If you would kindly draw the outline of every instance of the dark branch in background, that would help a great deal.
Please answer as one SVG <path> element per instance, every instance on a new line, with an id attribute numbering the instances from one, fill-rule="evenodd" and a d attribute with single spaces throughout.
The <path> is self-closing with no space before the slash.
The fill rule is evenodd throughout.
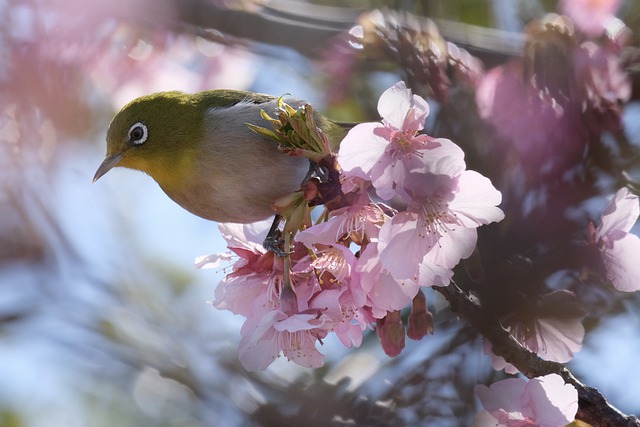
<path id="1" fill-rule="evenodd" d="M 501 325 L 497 318 L 483 309 L 479 301 L 473 296 L 464 292 L 453 283 L 446 287 L 434 287 L 434 289 L 444 296 L 450 304 L 452 311 L 477 329 L 481 335 L 491 342 L 493 353 L 504 358 L 521 372 L 529 378 L 547 375 L 553 373 L 561 375 L 566 382 L 571 384 L 577 389 L 579 398 L 579 407 L 576 418 L 597 427 L 640 427 L 640 420 L 634 416 L 627 416 L 608 403 L 605 397 L 596 389 L 585 385 L 576 379 L 573 375 L 563 364 L 542 360 L 535 354 L 521 346 Z"/>
<path id="2" fill-rule="evenodd" d="M 188 24 L 200 30 L 213 30 L 227 36 L 272 45 L 288 47 L 308 57 L 317 57 L 320 49 L 327 47 L 332 40 L 357 25 L 358 17 L 370 10 L 323 6 L 307 4 L 302 8 L 299 3 L 284 0 L 272 1 L 267 5 L 253 7 L 249 10 L 231 9 L 201 0 L 184 0 L 173 4 L 176 21 L 180 24 Z M 485 64 L 489 66 L 503 62 L 510 57 L 521 55 L 524 39 L 522 34 L 437 19 L 436 23 L 443 37 L 482 59 Z M 155 16 L 151 13 L 147 18 L 151 21 L 159 19 L 166 22 L 167 16 Z"/>

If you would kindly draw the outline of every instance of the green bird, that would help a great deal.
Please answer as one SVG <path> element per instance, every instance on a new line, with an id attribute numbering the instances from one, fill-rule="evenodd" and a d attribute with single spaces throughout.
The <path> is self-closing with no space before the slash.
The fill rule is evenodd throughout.
<path id="1" fill-rule="evenodd" d="M 213 90 L 191 94 L 174 91 L 157 93 L 137 98 L 128 104 L 113 118 L 107 133 L 107 155 L 94 176 L 94 182 L 113 168 L 119 166 L 143 171 L 150 175 L 170 198 L 191 213 L 210 220 L 221 222 L 249 223 L 276 215 L 273 205 L 276 200 L 298 190 L 310 169 L 309 159 L 284 154 L 278 148 L 278 142 L 250 129 L 247 123 L 271 129 L 272 124 L 261 116 L 261 109 L 271 115 L 278 107 L 278 97 L 237 90 Z M 350 125 L 336 123 L 317 114 L 316 122 L 327 134 L 334 148 L 345 135 Z M 290 97 L 284 101 L 296 109 L 305 103 Z"/>

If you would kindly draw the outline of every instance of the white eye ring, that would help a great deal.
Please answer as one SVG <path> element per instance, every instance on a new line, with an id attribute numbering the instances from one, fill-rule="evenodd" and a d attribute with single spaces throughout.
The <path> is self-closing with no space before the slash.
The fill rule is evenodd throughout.
<path id="1" fill-rule="evenodd" d="M 141 122 L 138 122 L 131 126 L 128 132 L 128 138 L 131 144 L 136 145 L 140 145 L 147 141 L 148 135 L 148 130 L 145 124 Z"/>

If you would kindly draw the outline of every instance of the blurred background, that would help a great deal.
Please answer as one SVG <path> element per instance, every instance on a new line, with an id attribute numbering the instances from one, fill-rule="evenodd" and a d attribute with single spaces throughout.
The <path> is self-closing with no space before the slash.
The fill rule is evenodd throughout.
<path id="1" fill-rule="evenodd" d="M 537 165 L 537 175 L 508 175 L 521 166 L 503 154 L 491 127 L 480 121 L 473 94 L 488 69 L 522 59 L 527 24 L 561 8 L 555 1 L 496 0 L 352 1 L 283 2 L 192 0 L 118 0 L 96 3 L 73 0 L 0 0 L 0 426 L 282 426 L 293 425 L 466 426 L 478 410 L 472 386 L 504 377 L 492 369 L 477 332 L 446 309 L 446 303 L 433 291 L 426 294 L 436 322 L 436 334 L 411 343 L 393 360 L 384 355 L 374 335 L 366 338 L 361 349 L 344 350 L 336 340 L 325 341 L 326 367 L 311 371 L 280 359 L 264 373 L 247 373 L 236 359 L 242 319 L 210 307 L 216 285 L 224 276 L 224 270 L 195 270 L 194 258 L 226 250 L 215 224 L 193 216 L 169 200 L 149 176 L 120 168 L 93 185 L 90 180 L 105 154 L 104 135 L 113 114 L 134 97 L 161 90 L 245 89 L 277 95 L 289 93 L 308 101 L 334 119 L 348 121 L 377 120 L 376 99 L 391 84 L 403 78 L 433 105 L 427 128 L 430 134 L 451 138 L 466 149 L 470 167 L 488 174 L 505 196 L 505 209 L 512 228 L 496 228 L 488 241 L 498 246 L 503 238 L 512 243 L 495 252 L 521 251 L 514 239 L 528 241 L 541 225 L 549 226 L 547 236 L 564 227 L 566 236 L 586 238 L 586 218 L 597 219 L 614 190 L 625 184 L 636 190 L 640 113 L 632 78 L 623 89 L 609 85 L 608 92 L 627 92 L 616 116 L 621 128 L 604 127 L 595 133 L 601 151 L 590 146 L 590 155 Z M 569 366 L 585 383 L 599 388 L 615 406 L 628 413 L 640 413 L 640 337 L 639 298 L 594 287 L 580 295 L 597 311 L 583 320 L 587 333 L 583 348 Z M 615 13 L 630 29 L 627 46 L 637 45 L 633 30 L 640 17 L 637 3 L 617 1 Z M 423 40 L 425 62 L 412 63 L 402 49 L 403 41 Z M 576 187 L 568 163 L 587 164 L 599 170 Z M 361 38 L 377 21 L 365 13 L 383 7 L 382 16 L 396 16 L 377 28 L 378 41 Z M 551 289 L 567 281 L 557 264 L 538 274 Z M 629 51 L 626 70 L 633 70 L 635 51 Z M 549 208 L 550 193 L 563 204 Z M 448 65 L 438 58 L 447 49 Z M 580 284 L 574 280 L 567 287 L 575 291 Z M 554 63 L 544 58 L 537 66 Z"/>

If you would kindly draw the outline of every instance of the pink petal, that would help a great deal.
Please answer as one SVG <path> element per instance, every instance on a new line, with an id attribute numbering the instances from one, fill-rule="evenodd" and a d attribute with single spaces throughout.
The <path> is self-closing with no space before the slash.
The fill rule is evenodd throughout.
<path id="1" fill-rule="evenodd" d="M 471 427 L 500 427 L 501 425 L 498 419 L 490 413 L 486 411 L 482 411 L 477 413 L 474 418 Z"/>
<path id="2" fill-rule="evenodd" d="M 382 226 L 379 235 L 379 241 L 378 248 L 382 264 L 395 278 L 400 280 L 404 279 L 417 280 L 419 265 L 432 244 L 431 240 L 420 235 L 417 231 L 417 215 L 410 212 L 400 212 Z"/>
<path id="3" fill-rule="evenodd" d="M 438 242 L 429 252 L 426 257 L 431 262 L 446 269 L 452 269 L 459 263 L 460 259 L 465 259 L 469 257 L 475 248 L 477 240 L 477 232 L 475 228 L 464 228 L 461 226 L 456 226 L 456 228 L 443 233 Z"/>
<path id="4" fill-rule="evenodd" d="M 518 378 L 510 378 L 493 383 L 490 387 L 483 385 L 477 385 L 474 390 L 476 395 L 480 400 L 483 406 L 487 411 L 492 412 L 502 410 L 508 413 L 516 413 L 522 410 L 520 398 L 524 392 L 527 383 L 524 379 Z"/>
<path id="5" fill-rule="evenodd" d="M 289 316 L 274 323 L 273 327 L 276 331 L 283 332 L 288 332 L 307 331 L 322 326 L 323 321 L 317 320 L 318 315 L 314 313 L 315 314 L 297 314 Z"/>
<path id="6" fill-rule="evenodd" d="M 525 345 L 531 350 L 539 355 L 544 359 L 564 363 L 570 361 L 573 357 L 574 353 L 581 349 L 584 336 L 584 328 L 579 318 L 564 319 L 548 317 L 537 319 L 535 327 L 536 333 L 525 341 Z M 526 330 L 519 332 L 514 331 L 513 333 L 524 337 Z"/>
<path id="7" fill-rule="evenodd" d="M 262 243 L 272 223 L 271 219 L 249 224 L 221 223 L 218 226 L 220 233 L 227 242 L 228 246 L 232 248 L 240 248 L 249 250 L 256 253 L 263 252 Z"/>
<path id="8" fill-rule="evenodd" d="M 318 368 L 324 365 L 324 355 L 318 351 L 315 345 L 317 339 L 308 333 L 298 332 L 298 333 L 286 335 L 283 333 L 281 345 L 283 346 L 283 354 L 290 360 L 302 366 L 310 368 Z"/>
<path id="9" fill-rule="evenodd" d="M 575 388 L 571 385 L 565 383 L 562 377 L 556 374 L 551 374 L 544 376 L 531 379 L 525 386 L 525 391 L 523 398 L 524 415 L 528 416 L 536 421 L 537 425 L 545 427 L 563 427 L 570 423 L 574 420 L 578 407 L 578 394 Z"/>
<path id="10" fill-rule="evenodd" d="M 390 200 L 399 194 L 404 198 L 408 198 L 403 190 L 404 181 L 412 165 L 420 164 L 419 159 L 411 158 L 394 161 L 389 157 L 373 166 L 370 173 L 370 178 L 378 196 L 384 200 Z"/>
<path id="11" fill-rule="evenodd" d="M 501 193 L 495 189 L 489 179 L 474 171 L 467 170 L 461 174 L 458 182 L 459 188 L 459 192 L 450 204 L 451 210 L 455 211 L 458 219 L 465 227 L 476 227 L 482 224 L 501 221 L 504 217 L 504 213 L 496 206 L 500 204 L 502 199 Z"/>
<path id="12" fill-rule="evenodd" d="M 241 332 L 243 335 L 239 345 L 239 350 L 240 360 L 244 367 L 249 371 L 264 370 L 277 358 L 280 352 L 277 340 L 277 334 L 272 325 L 279 320 L 286 318 L 285 314 L 279 311 L 273 310 L 262 316 L 255 327 L 246 329 L 245 326 L 252 321 L 248 318 Z"/>
<path id="13" fill-rule="evenodd" d="M 427 254 L 419 266 L 418 284 L 425 287 L 436 286 L 447 286 L 453 276 L 453 271 L 452 269 L 437 265 L 430 260 Z"/>
<path id="14" fill-rule="evenodd" d="M 374 317 L 381 318 L 385 316 L 387 311 L 391 311 L 400 310 L 408 305 L 419 290 L 419 286 L 414 282 L 409 280 L 399 281 L 384 270 L 378 256 L 377 247 L 377 243 L 370 243 L 363 252 L 359 260 L 358 271 L 361 271 L 361 286 L 366 292 L 369 299 Z"/>
<path id="15" fill-rule="evenodd" d="M 374 134 L 375 129 L 382 127 L 380 123 L 362 123 L 351 129 L 341 143 L 338 155 L 338 162 L 343 171 L 346 176 L 357 177 L 368 180 L 371 169 L 380 159 L 384 154 L 385 150 L 389 143 L 389 141 Z"/>
<path id="16" fill-rule="evenodd" d="M 632 292 L 640 290 L 640 262 L 638 262 L 640 251 L 640 238 L 633 234 L 627 234 L 625 238 L 615 241 L 611 249 L 605 250 L 603 259 L 608 278 L 616 289 L 625 292 Z"/>
<path id="17" fill-rule="evenodd" d="M 418 171 L 425 173 L 430 173 L 436 175 L 446 175 L 452 178 L 456 177 L 465 170 L 466 166 L 464 159 L 464 152 L 460 147 L 448 139 L 442 138 L 438 138 L 433 141 L 439 145 L 427 150 L 423 150 L 423 163 L 424 167 Z"/>
<path id="18" fill-rule="evenodd" d="M 397 129 L 406 130 L 421 130 L 425 119 L 429 112 L 428 104 L 422 98 L 412 95 L 411 90 L 406 88 L 405 83 L 401 81 L 385 91 L 380 97 L 378 103 L 378 111 L 382 118 L 384 123 Z"/>
<path id="19" fill-rule="evenodd" d="M 252 275 L 233 278 L 226 278 L 219 283 L 215 290 L 215 298 L 213 306 L 221 310 L 228 310 L 235 314 L 239 314 L 249 318 L 253 313 L 253 304 L 246 302 L 257 302 L 263 305 L 267 304 L 267 294 L 268 290 L 267 281 L 267 277 L 263 275 Z"/>
<path id="20" fill-rule="evenodd" d="M 333 217 L 327 221 L 312 226 L 300 232 L 296 235 L 295 240 L 302 243 L 309 248 L 316 244 L 328 245 L 334 245 L 343 236 L 339 236 L 338 233 L 341 228 L 342 217 Z"/>
<path id="21" fill-rule="evenodd" d="M 425 121 L 430 111 L 428 103 L 424 99 L 419 96 L 414 94 L 412 97 L 412 106 L 408 112 L 403 123 L 402 130 L 412 130 L 419 131 L 423 129 Z"/>
<path id="22" fill-rule="evenodd" d="M 597 238 L 609 235 L 616 230 L 620 230 L 624 232 L 628 232 L 636 222 L 640 213 L 640 207 L 637 196 L 629 192 L 628 188 L 624 187 L 618 190 L 603 214 L 601 223 L 597 230 Z M 616 238 L 624 237 L 619 233 Z"/>

